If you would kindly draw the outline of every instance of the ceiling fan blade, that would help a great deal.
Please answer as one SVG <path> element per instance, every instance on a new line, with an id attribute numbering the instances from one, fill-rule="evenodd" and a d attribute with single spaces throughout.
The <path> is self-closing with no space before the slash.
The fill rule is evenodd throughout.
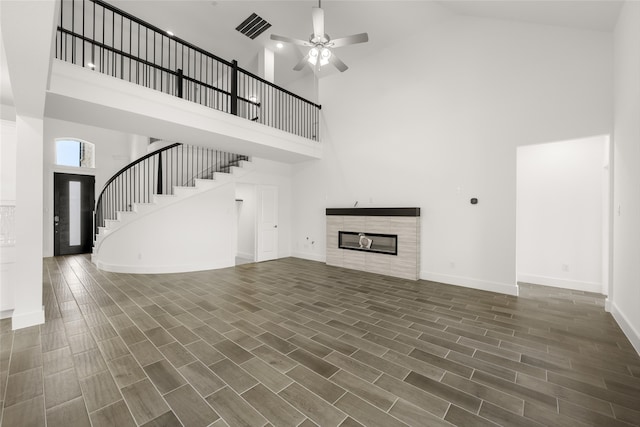
<path id="1" fill-rule="evenodd" d="M 314 38 L 319 38 L 321 39 L 325 37 L 324 22 L 324 11 L 319 7 L 312 7 L 312 18 L 313 22 Z"/>
<path id="2" fill-rule="evenodd" d="M 304 46 L 312 46 L 312 44 L 307 41 L 296 39 L 291 38 L 283 36 L 273 34 L 270 36 L 271 40 L 289 43 Z"/>
<path id="3" fill-rule="evenodd" d="M 361 33 L 337 39 L 331 40 L 332 45 L 331 46 L 335 48 L 358 43 L 363 43 L 368 41 L 368 33 Z"/>
<path id="4" fill-rule="evenodd" d="M 308 52 L 296 65 L 293 69 L 293 70 L 298 71 L 302 70 L 307 63 L 308 65 L 308 60 L 309 56 Z"/>
<path id="5" fill-rule="evenodd" d="M 348 68 L 348 66 L 342 61 L 332 52 L 332 54 L 329 59 L 330 63 L 331 63 L 341 72 L 345 72 Z"/>

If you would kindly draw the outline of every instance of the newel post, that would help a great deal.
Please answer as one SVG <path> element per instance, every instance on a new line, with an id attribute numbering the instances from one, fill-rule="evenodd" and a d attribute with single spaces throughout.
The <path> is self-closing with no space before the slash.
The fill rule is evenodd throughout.
<path id="1" fill-rule="evenodd" d="M 231 86 L 231 114 L 236 115 L 238 114 L 238 64 L 236 60 L 233 60 L 232 63 Z"/>
<path id="2" fill-rule="evenodd" d="M 177 96 L 181 98 L 183 98 L 183 70 L 181 69 L 177 69 L 177 83 L 176 81 L 177 89 Z"/>
<path id="3" fill-rule="evenodd" d="M 163 173 L 162 166 L 162 153 L 158 153 L 158 159 L 157 180 L 157 194 L 161 195 L 162 193 L 163 195 L 163 188 L 162 177 Z"/>

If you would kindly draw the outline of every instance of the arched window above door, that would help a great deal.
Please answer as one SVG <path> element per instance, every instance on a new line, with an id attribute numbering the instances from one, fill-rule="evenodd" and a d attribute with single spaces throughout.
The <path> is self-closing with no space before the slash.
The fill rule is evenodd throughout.
<path id="1" fill-rule="evenodd" d="M 78 167 L 85 168 L 95 168 L 95 148 L 94 144 L 82 140 L 70 138 L 60 138 L 56 140 L 56 164 L 60 166 Z"/>

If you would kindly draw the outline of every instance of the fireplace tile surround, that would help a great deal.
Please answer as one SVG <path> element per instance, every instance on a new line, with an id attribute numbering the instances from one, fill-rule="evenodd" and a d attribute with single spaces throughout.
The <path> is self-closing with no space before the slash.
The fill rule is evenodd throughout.
<path id="1" fill-rule="evenodd" d="M 342 267 L 413 280 L 417 280 L 419 276 L 420 242 L 420 208 L 327 208 L 326 213 L 327 250 L 326 257 L 327 265 Z M 397 255 L 393 256 L 387 253 L 380 253 L 364 250 L 343 249 L 339 247 L 339 232 L 350 232 L 376 235 L 380 234 L 391 235 L 397 235 Z"/>

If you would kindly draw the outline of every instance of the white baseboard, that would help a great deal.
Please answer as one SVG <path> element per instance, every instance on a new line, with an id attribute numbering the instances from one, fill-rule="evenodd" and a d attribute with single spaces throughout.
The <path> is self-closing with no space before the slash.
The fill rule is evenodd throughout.
<path id="1" fill-rule="evenodd" d="M 420 279 L 443 283 L 453 285 L 460 286 L 482 290 L 518 296 L 518 288 L 516 284 L 509 284 L 476 279 L 468 277 L 449 275 L 424 271 L 420 271 Z"/>
<path id="2" fill-rule="evenodd" d="M 321 262 L 326 262 L 326 255 L 324 254 L 320 254 L 305 252 L 293 252 L 291 256 L 294 257 L 304 259 Z"/>
<path id="3" fill-rule="evenodd" d="M 618 324 L 635 349 L 640 356 L 640 332 L 634 328 L 622 311 L 621 312 L 615 303 L 611 303 L 611 313 Z"/>
<path id="4" fill-rule="evenodd" d="M 15 310 L 11 309 L 7 309 L 7 310 L 0 311 L 0 319 L 4 319 L 12 317 L 13 311 Z"/>
<path id="5" fill-rule="evenodd" d="M 180 273 L 199 271 L 220 269 L 235 266 L 235 258 L 227 262 L 223 262 L 209 263 L 201 265 L 196 264 L 192 265 L 128 265 L 110 264 L 98 261 L 96 265 L 98 269 L 110 272 L 118 273 L 141 274 L 157 274 Z"/>
<path id="6" fill-rule="evenodd" d="M 45 318 L 44 305 L 41 310 L 30 312 L 23 313 L 16 310 L 13 311 L 12 320 L 12 329 L 15 330 L 37 325 L 45 323 Z"/>
<path id="7" fill-rule="evenodd" d="M 518 282 L 522 282 L 540 285 L 569 289 L 602 294 L 602 283 L 580 281 L 536 275 L 518 273 L 517 278 Z"/>

